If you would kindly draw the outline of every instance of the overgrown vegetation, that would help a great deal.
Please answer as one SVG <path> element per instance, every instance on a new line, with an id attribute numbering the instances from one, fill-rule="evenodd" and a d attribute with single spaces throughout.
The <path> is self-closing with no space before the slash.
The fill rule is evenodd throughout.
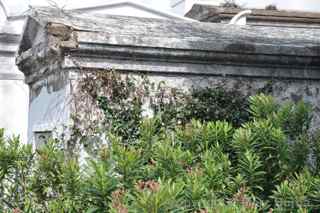
<path id="1" fill-rule="evenodd" d="M 203 122 L 208 121 L 224 120 L 237 127 L 249 120 L 248 105 L 248 99 L 238 91 L 234 90 L 226 90 L 221 87 L 213 88 L 193 88 L 188 92 L 168 87 L 164 82 L 154 83 L 144 76 L 137 76 L 123 75 L 113 71 L 105 73 L 101 72 L 86 73 L 77 86 L 77 90 L 75 100 L 77 107 L 74 117 L 73 136 L 73 140 L 86 139 L 90 136 L 106 131 L 110 131 L 119 136 L 127 143 L 131 143 L 135 141 L 139 135 L 139 126 L 143 120 L 143 112 L 146 110 L 143 104 L 147 103 L 148 109 L 152 115 L 156 115 L 161 120 L 160 125 L 169 129 L 173 129 L 177 125 L 184 125 L 188 123 L 193 119 Z M 99 111 L 103 116 L 97 116 Z"/>
<path id="2" fill-rule="evenodd" d="M 25 212 L 178 212 L 257 212 L 272 208 L 277 212 L 291 212 L 320 211 L 320 198 L 319 155 L 317 151 L 319 144 L 319 137 L 308 137 L 308 130 L 310 118 L 310 107 L 303 103 L 278 105 L 271 96 L 259 95 L 250 98 L 250 121 L 237 128 L 225 121 L 202 122 L 194 120 L 184 126 L 179 125 L 172 130 L 162 127 L 159 117 L 144 120 L 139 127 L 139 135 L 130 146 L 120 137 L 110 134 L 110 145 L 101 149 L 98 156 L 87 159 L 81 168 L 77 159 L 70 159 L 60 147 L 58 141 L 51 141 L 45 146 L 33 153 L 30 147 L 19 144 L 18 138 L 6 139 L 1 131 L 0 144 L 0 185 L 1 189 L 0 200 L 1 211 L 15 210 Z"/>
<path id="3" fill-rule="evenodd" d="M 261 94 L 247 99 L 234 91 L 225 91 L 221 88 L 211 89 L 194 89 L 189 95 L 171 90 L 168 95 L 163 87 L 155 87 L 145 79 L 143 84 L 136 85 L 129 78 L 116 78 L 112 75 L 103 80 L 108 85 L 106 93 L 100 93 L 87 84 L 86 94 L 97 101 L 105 117 L 104 123 L 105 127 L 97 129 L 106 133 L 107 143 L 100 146 L 96 154 L 80 161 L 75 155 L 70 156 L 63 145 L 66 141 L 52 140 L 39 149 L 33 152 L 30 146 L 20 144 L 18 138 L 5 138 L 2 130 L 0 135 L 0 212 L 115 212 L 119 213 L 134 212 L 156 213 L 165 212 L 318 212 L 320 208 L 320 134 L 309 134 L 312 107 L 304 102 L 279 104 L 272 96 Z M 150 95 L 154 117 L 142 119 L 142 99 L 146 94 Z M 85 141 L 89 137 L 85 137 L 78 141 Z M 137 99 L 131 98 L 132 93 Z"/>

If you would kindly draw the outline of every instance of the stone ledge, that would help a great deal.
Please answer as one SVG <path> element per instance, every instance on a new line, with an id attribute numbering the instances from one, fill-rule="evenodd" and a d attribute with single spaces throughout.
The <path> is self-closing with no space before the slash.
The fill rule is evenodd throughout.
<path id="1" fill-rule="evenodd" d="M 210 23 L 196 23 L 192 22 L 104 15 L 90 15 L 77 12 L 64 12 L 57 10 L 45 8 L 41 8 L 34 11 L 28 19 L 28 23 L 24 33 L 17 60 L 17 64 L 24 73 L 29 82 L 48 74 L 61 71 L 75 68 L 102 69 L 112 69 L 136 72 L 160 72 L 166 74 L 176 74 L 237 76 L 265 78 L 311 79 L 320 80 L 320 29 L 302 29 L 254 26 L 239 26 Z M 72 64 L 72 59 L 76 59 L 76 64 Z"/>
<path id="2" fill-rule="evenodd" d="M 286 69 L 279 67 L 278 68 L 262 66 L 248 66 L 224 64 L 204 63 L 171 62 L 156 60 L 135 60 L 107 58 L 95 58 L 73 57 L 70 56 L 65 59 L 62 68 L 66 70 L 74 70 L 81 68 L 81 70 L 113 70 L 126 72 L 155 74 L 163 76 L 170 75 L 174 75 L 181 76 L 185 75 L 208 76 L 237 77 L 255 78 L 274 79 L 310 80 L 320 80 L 320 73 L 318 69 L 304 69 L 286 68 Z"/>

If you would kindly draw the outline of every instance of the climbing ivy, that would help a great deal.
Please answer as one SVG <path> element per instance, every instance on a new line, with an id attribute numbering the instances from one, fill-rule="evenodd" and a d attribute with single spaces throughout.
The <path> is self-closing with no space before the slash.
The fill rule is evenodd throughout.
<path id="1" fill-rule="evenodd" d="M 108 72 L 97 72 L 86 74 L 81 78 L 76 91 L 78 101 L 82 102 L 89 97 L 90 101 L 85 107 L 90 108 L 86 110 L 89 114 L 96 111 L 99 116 L 90 116 L 95 118 L 92 123 L 88 122 L 88 117 L 81 120 L 81 113 L 77 112 L 74 117 L 76 124 L 83 123 L 92 124 L 86 128 L 82 127 L 82 131 L 76 128 L 73 132 L 81 133 L 91 129 L 91 133 L 104 131 L 109 132 L 122 137 L 122 139 L 128 143 L 135 140 L 139 135 L 139 127 L 144 117 L 144 111 L 151 111 L 153 116 L 156 116 L 160 121 L 161 126 L 168 128 L 178 125 L 184 125 L 194 119 L 204 122 L 223 120 L 230 122 L 233 126 L 238 127 L 249 119 L 247 97 L 235 90 L 227 90 L 222 87 L 210 88 L 192 88 L 188 91 L 169 87 L 163 82 L 152 82 L 148 77 L 141 75 L 137 76 L 112 71 Z M 84 108 L 83 104 L 78 105 Z M 88 133 L 83 135 L 87 137 Z"/>

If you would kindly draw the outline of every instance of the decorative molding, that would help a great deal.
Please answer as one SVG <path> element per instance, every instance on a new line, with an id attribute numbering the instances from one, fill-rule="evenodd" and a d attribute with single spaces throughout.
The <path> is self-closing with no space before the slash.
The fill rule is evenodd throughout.
<path id="1" fill-rule="evenodd" d="M 90 15 L 77 12 L 63 13 L 55 10 L 40 8 L 29 18 L 29 22 L 38 23 L 27 25 L 20 48 L 17 63 L 26 76 L 28 82 L 32 82 L 44 75 L 48 75 L 58 71 L 59 67 L 69 70 L 78 67 L 89 69 L 108 69 L 113 68 L 120 71 L 145 72 L 153 72 L 165 74 L 236 76 L 266 78 L 307 79 L 320 80 L 320 29 L 301 29 L 227 25 L 212 23 L 195 23 L 179 21 L 144 18 L 103 15 Z M 42 36 L 40 40 L 35 40 L 28 35 L 29 32 L 39 32 Z M 61 30 L 53 35 L 50 28 L 53 24 Z"/>
<path id="2" fill-rule="evenodd" d="M 10 73 L 0 73 L 0 80 L 24 80 L 24 75 L 21 73 L 22 74 Z"/>

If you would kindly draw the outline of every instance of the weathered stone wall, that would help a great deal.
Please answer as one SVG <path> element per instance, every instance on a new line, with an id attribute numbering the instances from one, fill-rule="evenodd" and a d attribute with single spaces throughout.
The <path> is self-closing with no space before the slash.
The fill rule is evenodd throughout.
<path id="1" fill-rule="evenodd" d="M 59 75 L 49 75 L 30 87 L 31 92 L 30 115 L 29 126 L 30 124 L 29 134 L 33 136 L 35 132 L 46 132 L 51 131 L 58 136 L 63 128 L 72 125 L 72 116 L 76 114 L 78 115 L 77 127 L 86 135 L 92 135 L 97 127 L 103 122 L 103 114 L 98 108 L 97 103 L 86 94 L 79 90 L 78 84 L 82 77 L 82 71 L 73 70 L 72 72 L 67 71 L 63 72 Z M 313 115 L 312 128 L 315 129 L 320 127 L 320 85 L 318 81 L 314 80 L 301 80 L 297 79 L 293 80 L 264 78 L 233 77 L 195 75 L 179 74 L 141 73 L 126 72 L 125 75 L 130 74 L 138 80 L 144 75 L 152 82 L 156 85 L 163 81 L 165 88 L 169 89 L 173 88 L 187 92 L 194 88 L 204 88 L 209 87 L 211 88 L 222 87 L 228 90 L 237 90 L 247 96 L 263 92 L 271 95 L 281 102 L 291 101 L 296 102 L 302 100 L 312 105 L 314 111 Z M 103 91 L 102 86 L 97 83 L 97 89 Z M 147 108 L 145 114 L 150 114 Z M 148 107 L 148 102 L 145 106 Z M 36 140 L 33 137 L 32 141 Z"/>
<path id="2" fill-rule="evenodd" d="M 262 78 L 227 77 L 189 76 L 191 75 L 168 75 L 164 76 L 158 75 L 153 75 L 149 77 L 152 81 L 159 82 L 164 81 L 168 87 L 172 87 L 186 91 L 192 87 L 201 88 L 212 87 L 210 88 L 222 87 L 228 90 L 235 89 L 241 91 L 245 95 L 252 95 L 263 92 L 274 96 L 278 101 L 283 102 L 290 101 L 297 102 L 301 100 L 311 104 L 314 110 L 313 117 L 313 128 L 320 128 L 320 82 L 313 80 L 293 80 Z"/>
<path id="3" fill-rule="evenodd" d="M 192 88 L 214 88 L 221 87 L 227 90 L 235 90 L 239 91 L 246 96 L 254 95 L 259 93 L 263 93 L 271 95 L 277 99 L 281 103 L 292 101 L 293 102 L 303 101 L 312 105 L 313 109 L 313 115 L 312 128 L 316 129 L 320 127 L 320 85 L 318 81 L 312 80 L 290 80 L 282 79 L 260 78 L 232 77 L 213 76 L 189 75 L 182 74 L 178 75 L 145 73 L 143 75 L 147 77 L 150 82 L 156 85 L 163 81 L 163 87 L 169 90 L 173 88 L 186 92 L 190 92 Z M 95 102 L 84 94 L 77 87 L 77 79 L 82 79 L 78 75 L 78 78 L 73 78 L 72 83 L 73 92 L 71 93 L 72 99 L 72 108 L 71 113 L 81 114 L 80 118 L 88 124 L 80 124 L 83 131 L 87 131 L 90 125 L 96 123 L 103 118 L 103 117 Z M 139 81 L 142 74 L 129 72 L 131 76 Z M 100 84 L 97 90 L 103 91 Z M 146 112 L 147 115 L 151 113 Z"/>
<path id="4" fill-rule="evenodd" d="M 238 26 L 153 19 L 116 16 L 91 15 L 75 12 L 66 13 L 46 8 L 41 8 L 33 13 L 29 18 L 24 32 L 17 59 L 17 64 L 26 76 L 26 80 L 31 89 L 31 111 L 45 111 L 45 105 L 32 105 L 48 99 L 48 94 L 52 99 L 53 103 L 64 103 L 58 107 L 66 108 L 67 120 L 73 111 L 72 106 L 68 100 L 73 91 L 72 82 L 77 83 L 77 78 L 85 72 L 99 70 L 103 72 L 110 70 L 135 74 L 144 74 L 156 82 L 165 81 L 167 86 L 179 89 L 187 90 L 192 87 L 222 87 L 239 90 L 245 94 L 254 94 L 258 92 L 267 92 L 281 101 L 295 101 L 304 100 L 314 106 L 313 128 L 320 128 L 320 104 L 319 100 L 320 80 L 320 28 L 285 28 L 262 26 Z M 54 94 L 62 92 L 64 99 L 60 101 Z M 71 104 L 78 104 L 71 99 Z M 83 114 L 91 114 L 84 111 Z M 41 119 L 36 119 L 41 123 Z"/>

